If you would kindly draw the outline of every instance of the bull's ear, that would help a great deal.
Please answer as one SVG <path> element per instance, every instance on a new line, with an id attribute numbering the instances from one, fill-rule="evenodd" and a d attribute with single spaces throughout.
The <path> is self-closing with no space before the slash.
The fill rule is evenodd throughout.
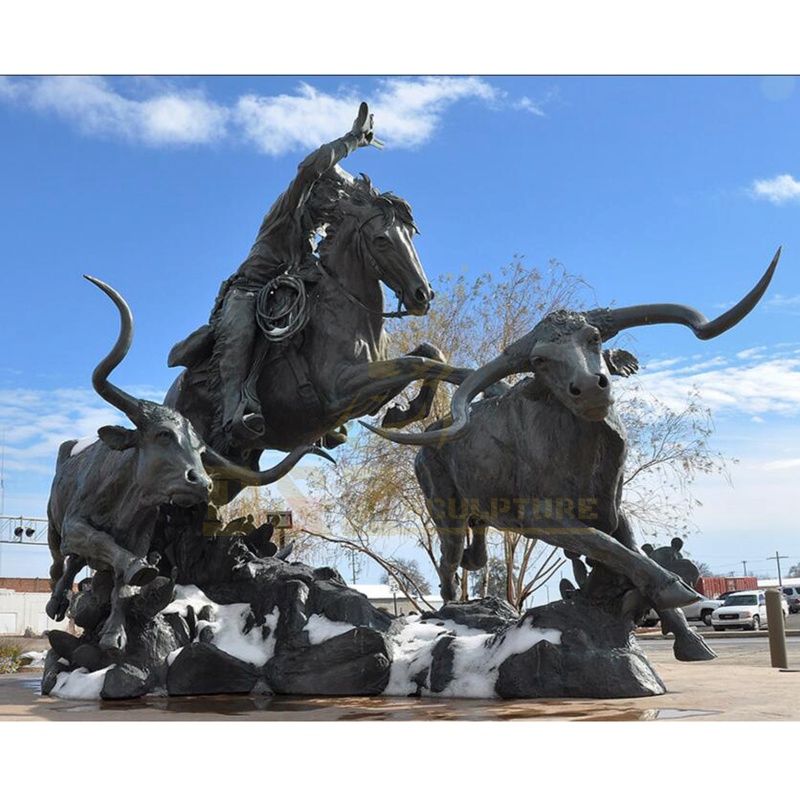
<path id="1" fill-rule="evenodd" d="M 612 375 L 624 377 L 628 377 L 638 371 L 639 365 L 638 359 L 631 353 L 623 349 L 608 349 L 603 351 L 603 356 L 609 371 Z"/>
<path id="2" fill-rule="evenodd" d="M 110 448 L 116 450 L 125 450 L 136 445 L 138 440 L 138 432 L 121 426 L 110 425 L 101 427 L 98 431 L 98 435 L 101 441 Z"/>

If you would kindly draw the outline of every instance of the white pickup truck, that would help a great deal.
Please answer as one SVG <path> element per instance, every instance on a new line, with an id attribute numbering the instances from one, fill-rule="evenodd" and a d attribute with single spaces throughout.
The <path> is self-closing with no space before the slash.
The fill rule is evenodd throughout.
<path id="1" fill-rule="evenodd" d="M 690 605 L 685 606 L 681 609 L 688 620 L 701 620 L 706 626 L 711 626 L 711 616 L 714 610 L 723 605 L 723 601 L 702 597 Z M 645 626 L 653 626 L 659 623 L 659 619 L 655 611 L 650 608 L 641 624 Z"/>

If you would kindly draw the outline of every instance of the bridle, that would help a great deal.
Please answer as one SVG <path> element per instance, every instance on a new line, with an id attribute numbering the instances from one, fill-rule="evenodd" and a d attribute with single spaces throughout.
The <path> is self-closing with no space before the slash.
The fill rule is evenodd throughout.
<path id="1" fill-rule="evenodd" d="M 397 293 L 398 305 L 397 310 L 393 312 L 383 312 L 369 307 L 350 292 L 324 267 L 321 258 L 318 262 L 319 270 L 330 279 L 347 299 L 370 314 L 387 318 L 401 318 L 412 315 L 410 311 L 402 311 L 402 299 Z M 385 282 L 385 273 L 372 255 L 366 243 L 363 228 L 373 220 L 384 216 L 383 212 L 379 212 L 369 217 L 359 224 L 356 229 L 360 249 L 368 265 L 379 282 Z"/>

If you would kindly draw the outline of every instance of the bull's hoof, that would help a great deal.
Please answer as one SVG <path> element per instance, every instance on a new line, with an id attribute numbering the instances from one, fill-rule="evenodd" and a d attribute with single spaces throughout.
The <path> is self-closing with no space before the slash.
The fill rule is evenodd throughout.
<path id="1" fill-rule="evenodd" d="M 676 633 L 673 648 L 673 653 L 677 661 L 689 662 L 714 660 L 718 656 L 709 646 L 700 635 L 689 629 L 679 634 Z"/>
<path id="2" fill-rule="evenodd" d="M 69 606 L 69 600 L 63 593 L 58 595 L 52 595 L 46 606 L 46 613 L 48 617 L 56 621 L 60 621 L 64 619 Z"/>
<path id="3" fill-rule="evenodd" d="M 667 610 L 677 608 L 691 604 L 700 598 L 697 592 L 679 578 L 675 578 L 654 592 L 651 598 L 653 607 L 657 610 Z"/>
<path id="4" fill-rule="evenodd" d="M 135 559 L 127 568 L 123 576 L 124 583 L 128 585 L 139 586 L 143 586 L 149 583 L 157 577 L 159 573 L 156 567 L 141 559 Z"/>

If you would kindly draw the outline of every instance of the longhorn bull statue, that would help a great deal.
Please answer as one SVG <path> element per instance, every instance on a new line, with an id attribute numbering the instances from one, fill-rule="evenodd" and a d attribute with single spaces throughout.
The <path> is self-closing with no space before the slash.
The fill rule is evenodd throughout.
<path id="1" fill-rule="evenodd" d="M 296 448 L 273 468 L 259 473 L 234 464 L 204 443 L 184 415 L 164 405 L 133 397 L 110 382 L 109 374 L 125 358 L 133 338 L 133 320 L 129 307 L 120 294 L 99 279 L 84 276 L 112 299 L 120 314 L 120 332 L 111 352 L 96 366 L 92 378 L 93 387 L 101 397 L 128 416 L 135 429 L 107 425 L 98 430 L 98 440 L 86 446 L 76 440 L 64 442 L 59 449 L 56 472 L 48 504 L 49 542 L 53 562 L 50 571 L 52 594 L 47 606 L 47 615 L 56 620 L 63 619 L 68 607 L 68 592 L 78 572 L 87 564 L 95 569 L 113 571 L 114 581 L 110 614 L 99 635 L 102 649 L 117 651 L 124 649 L 126 637 L 118 600 L 123 587 L 149 584 L 158 574 L 156 567 L 147 560 L 160 507 L 168 503 L 185 508 L 208 503 L 212 485 L 212 476 L 231 479 L 247 485 L 266 485 L 281 478 L 307 453 L 329 456 L 311 445 Z"/>
<path id="2" fill-rule="evenodd" d="M 397 443 L 423 445 L 415 460 L 416 474 L 440 537 L 441 595 L 446 602 L 456 598 L 458 566 L 477 570 L 486 564 L 485 534 L 488 527 L 515 531 L 564 549 L 572 557 L 582 556 L 628 578 L 638 592 L 639 605 L 645 597 L 662 616 L 663 629 L 676 631 L 676 657 L 686 659 L 703 658 L 694 634 L 690 634 L 683 615 L 673 610 L 696 599 L 695 591 L 636 548 L 631 528 L 620 509 L 623 471 L 626 453 L 626 432 L 613 404 L 611 375 L 628 376 L 639 368 L 634 356 L 621 350 L 604 350 L 602 344 L 624 330 L 645 325 L 672 323 L 688 326 L 699 339 L 712 339 L 733 327 L 753 309 L 768 287 L 780 256 L 780 248 L 759 282 L 737 305 L 710 322 L 691 306 L 655 304 L 580 312 L 558 310 L 547 315 L 526 335 L 510 345 L 501 355 L 473 372 L 452 396 L 450 423 L 439 421 L 421 433 L 401 433 L 361 424 Z M 470 405 L 475 397 L 510 375 L 533 371 L 533 375 L 501 393 Z M 468 527 L 474 535 L 470 547 L 464 550 Z"/>

